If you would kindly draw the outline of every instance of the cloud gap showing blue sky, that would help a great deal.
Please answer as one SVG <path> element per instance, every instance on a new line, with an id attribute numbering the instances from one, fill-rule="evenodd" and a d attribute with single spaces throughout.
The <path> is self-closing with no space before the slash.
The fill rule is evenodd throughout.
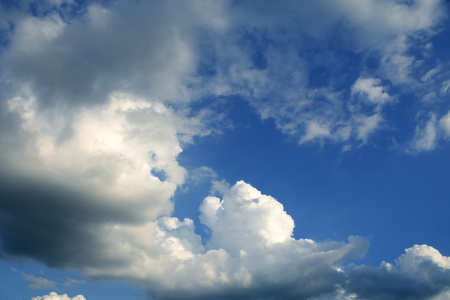
<path id="1" fill-rule="evenodd" d="M 343 299 L 448 299 L 450 295 L 450 247 L 448 223 L 450 111 L 449 2 L 441 0 L 233 1 L 130 1 L 24 0 L 0 2 L 0 257 L 0 299 L 65 300 L 126 299 Z"/>

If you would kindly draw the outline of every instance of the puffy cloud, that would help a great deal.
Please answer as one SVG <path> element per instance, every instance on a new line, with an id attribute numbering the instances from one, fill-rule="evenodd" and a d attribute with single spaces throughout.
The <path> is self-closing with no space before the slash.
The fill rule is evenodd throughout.
<path id="1" fill-rule="evenodd" d="M 178 164 L 177 157 L 185 144 L 192 142 L 193 136 L 210 134 L 212 128 L 206 126 L 210 117 L 205 109 L 196 114 L 182 103 L 191 99 L 187 76 L 194 72 L 196 59 L 192 55 L 193 28 L 207 19 L 198 5 L 145 3 L 116 2 L 106 6 L 92 4 L 68 15 L 54 10 L 60 3 L 43 3 L 38 17 L 9 8 L 18 14 L 10 18 L 15 27 L 10 31 L 0 59 L 2 67 L 1 137 L 0 206 L 1 211 L 0 226 L 1 250 L 3 255 L 32 257 L 51 266 L 80 269 L 93 276 L 133 278 L 123 266 L 135 262 L 133 255 L 141 251 L 148 257 L 159 257 L 161 249 L 170 249 L 167 260 L 185 258 L 203 249 L 193 231 L 192 220 L 176 221 L 157 217 L 171 214 L 173 206 L 171 199 L 177 187 L 185 182 L 186 170 Z M 109 275 L 99 270 L 117 269 Z M 210 9 L 214 10 L 219 5 L 211 4 Z"/>
<path id="2" fill-rule="evenodd" d="M 356 268 L 348 273 L 349 277 L 346 288 L 348 292 L 356 293 L 360 299 L 438 299 L 448 292 L 450 284 L 450 258 L 442 255 L 438 250 L 426 245 L 415 245 L 407 250 L 398 258 L 394 264 L 383 262 L 379 268 L 368 267 L 364 266 Z"/>
<path id="3" fill-rule="evenodd" d="M 381 105 L 386 102 L 391 101 L 392 98 L 390 96 L 381 85 L 381 80 L 373 78 L 358 78 L 354 84 L 351 89 L 352 94 L 356 94 L 363 95 L 368 101 L 377 105 Z"/>
<path id="4" fill-rule="evenodd" d="M 213 234 L 209 243 L 210 247 L 216 248 L 244 250 L 251 245 L 264 244 L 271 245 L 285 242 L 290 239 L 293 233 L 294 225 L 294 221 L 283 209 L 283 205 L 270 196 L 263 195 L 257 190 L 244 182 L 240 181 L 228 191 L 224 195 L 224 200 L 214 197 L 209 197 L 204 200 L 200 209 L 200 220 L 212 230 Z"/>
<path id="5" fill-rule="evenodd" d="M 72 298 L 67 296 L 67 294 L 60 295 L 56 294 L 58 293 L 52 292 L 50 294 L 42 296 L 32 297 L 31 300 L 86 300 L 86 298 L 84 296 L 80 295 L 73 297 Z"/>
<path id="6" fill-rule="evenodd" d="M 16 114 L 22 123 L 20 133 L 24 136 L 22 148 L 18 148 L 7 142 L 3 142 L 2 169 L 0 179 L 2 199 L 1 205 L 3 216 L 0 229 L 3 250 L 11 254 L 35 256 L 49 264 L 58 266 L 77 265 L 86 257 L 90 257 L 100 265 L 109 259 L 109 255 L 102 255 L 95 249 L 102 248 L 102 241 L 92 229 L 96 227 L 99 232 L 107 231 L 105 224 L 122 222 L 135 224 L 155 220 L 158 216 L 171 214 L 172 208 L 171 198 L 178 186 L 185 182 L 186 170 L 177 163 L 177 156 L 182 150 L 181 145 L 190 142 L 194 134 L 202 134 L 202 121 L 196 117 L 187 117 L 183 111 L 176 111 L 157 101 L 146 101 L 129 95 L 117 94 L 110 97 L 109 103 L 91 109 L 81 109 L 74 113 L 68 132 L 60 119 L 48 119 L 37 111 L 35 98 L 24 99 L 16 97 L 9 100 L 10 113 Z M 153 172 L 164 172 L 163 181 Z"/>
<path id="7" fill-rule="evenodd" d="M 284 210 L 282 205 L 272 197 L 265 195 L 247 183 L 240 181 L 230 188 L 226 189 L 222 199 L 211 196 L 204 199 L 200 209 L 202 223 L 212 231 L 206 245 L 195 232 L 193 221 L 189 219 L 180 220 L 173 217 L 162 217 L 142 225 L 116 225 L 106 228 L 100 236 L 105 248 L 98 248 L 103 254 L 123 263 L 97 266 L 93 265 L 80 266 L 86 274 L 93 277 L 123 279 L 134 283 L 160 299 L 178 299 L 243 298 L 247 299 L 266 298 L 270 295 L 282 295 L 287 299 L 317 295 L 334 290 L 335 285 L 341 282 L 344 278 L 339 266 L 345 261 L 363 256 L 367 252 L 368 241 L 359 237 L 350 237 L 348 243 L 340 242 L 316 242 L 306 239 L 295 240 L 292 236 L 294 223 L 292 219 Z"/>

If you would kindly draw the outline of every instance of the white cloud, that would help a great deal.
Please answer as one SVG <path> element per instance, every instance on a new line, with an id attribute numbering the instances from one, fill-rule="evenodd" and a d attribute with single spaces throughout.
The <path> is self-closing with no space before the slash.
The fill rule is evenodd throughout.
<path id="1" fill-rule="evenodd" d="M 232 11 L 235 15 L 233 21 L 244 29 L 242 37 L 238 28 L 234 35 L 210 40 L 215 50 L 215 58 L 219 61 L 209 92 L 223 94 L 240 94 L 247 99 L 263 119 L 273 118 L 280 130 L 297 138 L 301 144 L 308 142 L 360 142 L 366 143 L 372 134 L 383 128 L 384 116 L 381 111 L 387 103 L 393 103 L 397 96 L 388 94 L 387 87 L 407 86 L 407 89 L 416 89 L 416 83 L 422 78 L 427 79 L 439 71 L 438 67 L 418 77 L 414 73 L 423 63 L 423 58 L 430 50 L 429 39 L 437 33 L 436 29 L 445 16 L 441 1 L 412 1 L 407 3 L 394 1 L 352 1 L 342 0 L 331 4 L 318 1 L 311 3 L 279 3 L 276 8 L 268 3 L 259 3 L 257 8 L 250 4 L 244 4 Z M 343 86 L 342 82 L 355 75 L 346 73 L 345 65 L 351 63 L 327 48 L 329 39 L 334 41 L 360 64 L 364 65 L 366 60 L 355 55 L 369 56 L 379 64 L 374 71 L 360 69 L 361 75 L 351 86 Z M 321 70 L 319 75 L 327 79 L 317 85 L 311 73 Z M 241 37 L 240 43 L 245 45 L 237 48 L 234 36 Z M 320 25 L 310 16 L 322 15 Z M 413 55 L 411 49 L 417 49 L 422 54 Z M 360 111 L 361 107 L 365 110 L 371 105 L 375 106 L 369 111 Z M 283 14 L 283 20 L 278 21 L 277 14 Z M 356 109 L 353 98 L 360 100 Z M 255 55 L 263 62 L 255 63 Z M 347 92 L 353 97 L 346 97 Z"/>
<path id="2" fill-rule="evenodd" d="M 37 178 L 41 176 L 55 182 L 87 190 L 108 200 L 111 204 L 126 201 L 128 206 L 141 206 L 140 212 L 148 217 L 153 218 L 162 213 L 169 213 L 171 209 L 170 198 L 177 186 L 183 183 L 186 171 L 177 163 L 176 158 L 182 150 L 179 136 L 184 135 L 187 141 L 197 130 L 194 118 L 191 123 L 188 118 L 175 112 L 159 102 L 150 102 L 127 95 L 112 95 L 110 103 L 96 108 L 83 109 L 73 116 L 72 124 L 60 124 L 58 119 L 49 120 L 38 114 L 34 98 L 26 99 L 14 98 L 10 100 L 10 109 L 19 115 L 23 122 L 23 130 L 30 136 L 27 148 L 22 152 L 15 149 L 5 150 L 9 152 L 7 165 L 15 172 L 28 174 Z M 164 171 L 167 176 L 166 180 L 162 181 L 151 174 L 152 169 Z M 146 209 L 144 203 L 152 196 L 151 209 Z M 70 129 L 69 133 L 63 132 L 67 125 Z"/>
<path id="3" fill-rule="evenodd" d="M 431 78 L 436 74 L 437 74 L 441 71 L 439 67 L 435 67 L 437 68 L 434 68 L 430 70 L 424 75 L 421 77 L 421 81 L 427 81 L 431 79 L 429 78 Z"/>
<path id="4" fill-rule="evenodd" d="M 363 78 L 359 77 L 351 88 L 351 93 L 353 98 L 351 102 L 349 102 L 349 109 L 353 114 L 350 122 L 356 134 L 356 137 L 364 143 L 366 143 L 370 135 L 376 130 L 380 128 L 380 126 L 384 121 L 382 114 L 383 107 L 387 104 L 393 101 L 393 97 L 389 95 L 385 87 L 382 86 L 381 79 L 368 77 L 369 78 Z"/>
<path id="5" fill-rule="evenodd" d="M 275 22 L 270 17 L 269 11 L 275 9 L 268 5 L 249 13 L 256 20 L 258 12 L 263 16 L 259 22 L 246 24 L 256 33 L 254 38 L 260 38 L 258 32 L 266 32 L 262 37 L 277 41 L 278 48 L 271 43 L 263 53 L 267 61 L 267 67 L 262 70 L 242 70 L 247 65 L 240 63 L 241 69 L 238 74 L 253 74 L 238 81 L 249 82 L 250 96 L 257 99 L 250 100 L 263 118 L 274 118 L 279 128 L 285 132 L 299 137 L 300 143 L 311 141 L 322 143 L 326 141 L 339 142 L 351 140 L 366 142 L 371 134 L 382 128 L 384 116 L 379 113 L 384 105 L 394 102 L 395 96 L 389 95 L 381 80 L 400 86 L 406 85 L 409 90 L 417 90 L 417 83 L 420 78 L 427 79 L 438 72 L 439 67 L 417 78 L 415 73 L 424 62 L 422 56 L 426 57 L 430 47 L 429 38 L 437 33 L 436 29 L 445 16 L 441 1 L 412 1 L 407 3 L 392 1 L 339 1 L 330 5 L 317 1 L 312 4 L 282 4 L 277 9 L 284 13 L 285 18 L 284 22 Z M 346 89 L 337 88 L 340 76 L 346 76 L 341 57 L 335 57 L 326 48 L 327 37 L 332 35 L 343 43 L 342 47 L 352 53 L 365 53 L 378 61 L 378 68 L 370 72 L 362 69 L 361 74 L 367 73 L 356 80 L 349 90 L 353 96 L 366 101 L 365 105 L 374 104 L 372 112 L 362 115 L 342 95 L 346 93 Z M 324 69 L 335 80 L 325 84 L 328 101 L 323 101 L 324 93 L 318 93 L 310 85 L 308 73 L 318 67 Z M 284 33 L 295 28 L 295 34 L 299 32 L 304 33 L 311 38 L 306 41 L 291 38 L 298 35 Z M 307 15 L 307 11 L 314 15 L 322 15 L 321 22 L 312 29 L 313 21 Z M 305 17 L 300 19 L 290 18 L 293 12 Z M 311 53 L 305 44 L 314 48 L 316 52 Z M 415 55 L 411 54 L 413 48 L 421 53 Z M 290 52 L 291 47 L 296 49 L 295 53 Z M 372 77 L 376 74 L 381 78 Z M 365 64 L 364 58 L 360 63 Z"/>
<path id="6" fill-rule="evenodd" d="M 173 217 L 163 217 L 153 222 L 137 226 L 120 226 L 106 227 L 101 234 L 105 248 L 99 250 L 105 255 L 115 257 L 117 261 L 128 261 L 125 265 L 116 266 L 112 265 L 97 268 L 90 266 L 82 267 L 87 275 L 94 277 L 124 279 L 132 282 L 163 299 L 195 298 L 200 299 L 215 297 L 254 297 L 258 295 L 264 297 L 266 292 L 282 293 L 286 298 L 318 295 L 326 291 L 331 291 L 343 277 L 337 267 L 346 260 L 363 256 L 367 252 L 368 241 L 359 237 L 350 237 L 348 243 L 338 242 L 317 242 L 307 239 L 296 240 L 292 236 L 295 221 L 284 211 L 282 204 L 270 196 L 265 195 L 247 183 L 241 181 L 226 190 L 222 199 L 210 196 L 205 198 L 200 208 L 201 213 L 200 220 L 211 229 L 210 240 L 204 245 L 194 230 L 193 220 L 188 219 L 180 220 Z M 311 284 L 321 277 L 320 285 Z"/>
<path id="7" fill-rule="evenodd" d="M 430 118 L 427 122 L 424 127 L 416 127 L 415 133 L 413 138 L 410 144 L 410 148 L 407 150 L 413 153 L 424 151 L 430 151 L 436 148 L 440 139 L 448 140 L 450 136 L 450 112 L 440 118 L 438 118 L 435 114 L 431 114 Z"/>
<path id="8" fill-rule="evenodd" d="M 259 244 L 265 244 L 269 245 L 286 242 L 291 239 L 294 227 L 294 221 L 284 210 L 282 204 L 269 196 L 263 195 L 257 190 L 244 182 L 240 181 L 224 194 L 223 200 L 214 197 L 205 199 L 200 209 L 202 222 L 210 228 L 213 233 L 209 242 L 208 246 L 214 248 L 222 248 L 226 250 L 246 250 L 250 246 L 255 246 Z"/>
<path id="9" fill-rule="evenodd" d="M 450 137 L 450 112 L 448 113 L 440 119 L 439 124 L 443 131 L 446 138 Z"/>
<path id="10" fill-rule="evenodd" d="M 190 180 L 195 183 L 199 183 L 203 181 L 208 181 L 208 182 L 217 178 L 219 176 L 218 175 L 215 171 L 208 167 L 204 166 L 203 166 L 193 170 L 189 176 L 189 180 Z"/>
<path id="11" fill-rule="evenodd" d="M 413 139 L 411 143 L 410 147 L 412 151 L 418 151 L 416 152 L 433 150 L 436 146 L 437 138 L 438 138 L 437 134 L 436 121 L 436 116 L 432 115 L 429 120 L 423 128 L 417 127 L 416 128 Z"/>
<path id="12" fill-rule="evenodd" d="M 450 87 L 450 80 L 445 80 L 447 81 L 442 82 L 442 86 L 440 90 L 440 94 L 443 96 L 447 95 L 449 93 Z"/>
<path id="13" fill-rule="evenodd" d="M 72 298 L 67 296 L 67 294 L 60 295 L 56 294 L 58 293 L 52 292 L 50 294 L 42 296 L 32 297 L 31 300 L 86 300 L 86 298 L 84 296 L 80 295 L 73 297 Z"/>
<path id="14" fill-rule="evenodd" d="M 385 89 L 381 84 L 381 79 L 377 78 L 358 78 L 354 84 L 351 89 L 351 94 L 357 94 L 364 95 L 367 100 L 377 105 L 382 105 L 392 100 L 392 99 Z"/>
<path id="15" fill-rule="evenodd" d="M 302 143 L 313 140 L 317 138 L 327 138 L 331 135 L 330 131 L 329 124 L 320 124 L 316 121 L 309 121 L 311 122 L 307 122 L 305 133 L 305 135 L 300 139 L 300 143 Z"/>
<path id="16" fill-rule="evenodd" d="M 427 49 L 428 41 L 445 15 L 441 1 L 412 1 L 407 3 L 394 1 L 360 1 L 342 0 L 330 5 L 321 1 L 310 3 L 297 3 L 281 2 L 275 7 L 269 3 L 260 3 L 257 8 L 251 3 L 232 6 L 227 3 L 184 3 L 172 4 L 142 3 L 130 5 L 120 2 L 104 7 L 94 4 L 88 6 L 83 16 L 68 23 L 55 13 L 41 18 L 23 17 L 15 20 L 17 30 L 11 37 L 11 47 L 2 57 L 4 71 L 14 84 L 21 82 L 20 89 L 30 88 L 41 106 L 63 101 L 76 106 L 107 102 L 112 91 L 126 92 L 149 99 L 174 102 L 187 102 L 208 94 L 223 96 L 238 94 L 248 99 L 263 119 L 274 118 L 278 127 L 284 132 L 295 136 L 301 142 L 320 142 L 367 141 L 370 135 L 381 128 L 382 115 L 366 114 L 363 128 L 351 121 L 362 118 L 348 110 L 345 92 L 362 95 L 374 104 L 385 104 L 393 99 L 375 76 L 361 69 L 362 76 L 352 86 L 342 87 L 335 78 L 353 76 L 342 71 L 347 62 L 327 48 L 326 41 L 332 34 L 349 55 L 363 52 L 376 58 L 381 65 L 373 73 L 385 80 L 401 85 L 411 83 L 411 73 L 421 61 L 409 52 L 413 47 Z M 329 79 L 319 87 L 311 88 L 310 73 L 323 67 Z M 212 79 L 197 72 L 204 65 L 212 70 Z M 253 60 L 256 53 L 265 61 L 264 66 L 256 66 Z M 420 78 L 428 78 L 437 72 L 437 67 L 424 73 Z M 380 119 L 380 123 L 367 127 L 368 120 L 376 117 Z M 242 40 L 241 31 L 252 36 Z M 313 16 L 324 16 L 319 23 Z M 278 18 L 276 14 L 283 14 L 284 18 Z"/>
<path id="17" fill-rule="evenodd" d="M 353 120 L 355 125 L 357 134 L 357 138 L 363 141 L 363 143 L 366 143 L 370 134 L 374 132 L 377 128 L 378 129 L 383 120 L 383 119 L 380 114 L 376 113 L 370 116 L 360 115 L 356 115 Z"/>

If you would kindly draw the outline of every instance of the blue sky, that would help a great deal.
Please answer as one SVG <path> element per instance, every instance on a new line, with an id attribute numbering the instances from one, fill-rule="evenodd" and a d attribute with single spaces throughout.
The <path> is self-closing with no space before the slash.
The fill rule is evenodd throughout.
<path id="1" fill-rule="evenodd" d="M 449 1 L 340 0 L 334 1 L 132 1 L 23 0 L 0 3 L 0 278 L 0 299 L 63 300 L 132 299 L 424 299 L 441 300 L 450 298 L 450 247 L 448 223 L 450 111 Z"/>

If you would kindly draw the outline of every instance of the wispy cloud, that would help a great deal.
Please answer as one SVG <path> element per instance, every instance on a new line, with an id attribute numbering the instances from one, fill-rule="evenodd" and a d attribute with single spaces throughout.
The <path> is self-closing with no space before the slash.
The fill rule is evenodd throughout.
<path id="1" fill-rule="evenodd" d="M 37 277 L 33 275 L 24 273 L 22 273 L 22 275 L 23 279 L 31 282 L 29 286 L 28 287 L 32 289 L 45 289 L 57 287 L 58 283 L 43 277 Z"/>
<path id="2" fill-rule="evenodd" d="M 64 277 L 64 282 L 62 284 L 66 286 L 69 286 L 77 284 L 84 284 L 87 282 L 84 280 L 78 280 L 65 276 Z"/>

